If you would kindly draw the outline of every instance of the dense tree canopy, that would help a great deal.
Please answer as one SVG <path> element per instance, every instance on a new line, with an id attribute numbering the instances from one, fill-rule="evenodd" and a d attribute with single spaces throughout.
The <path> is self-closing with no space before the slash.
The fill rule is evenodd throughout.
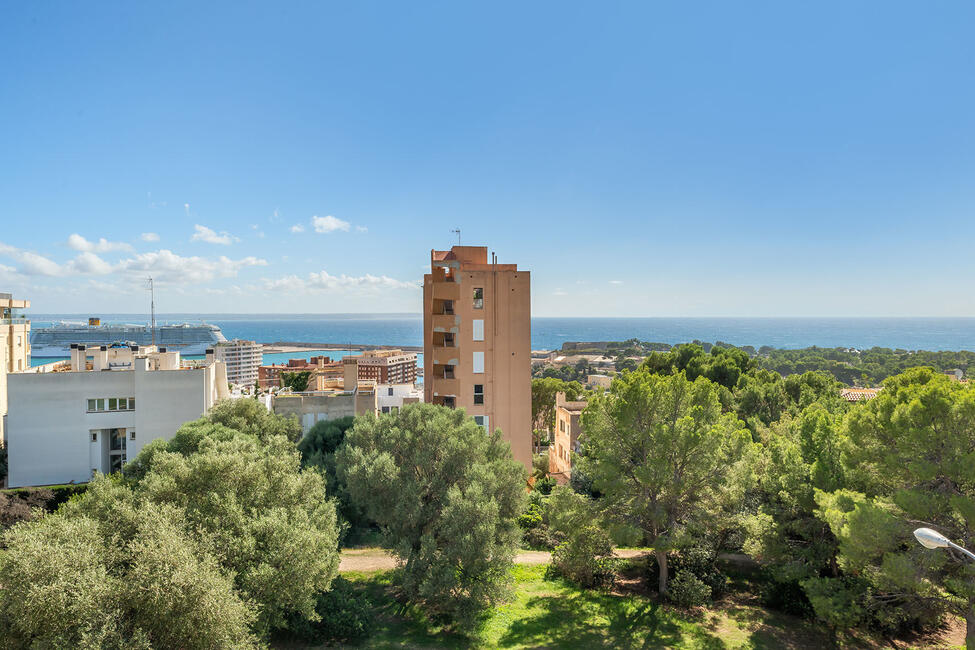
<path id="1" fill-rule="evenodd" d="M 365 509 L 367 515 L 383 528 L 388 547 L 404 562 L 403 589 L 406 596 L 434 615 L 458 622 L 470 622 L 486 607 L 496 603 L 502 595 L 521 533 L 516 520 L 522 509 L 526 477 L 524 468 L 512 459 L 510 448 L 497 431 L 489 435 L 462 411 L 428 404 L 405 405 L 398 413 L 358 418 L 338 453 L 339 474 L 344 477 L 354 501 Z"/>
<path id="2" fill-rule="evenodd" d="M 595 397 L 583 415 L 585 454 L 580 460 L 580 468 L 602 494 L 601 502 L 608 516 L 638 528 L 654 548 L 660 569 L 659 589 L 662 594 L 667 592 L 667 550 L 680 546 L 682 529 L 696 521 L 704 520 L 738 498 L 750 478 L 750 464 L 755 450 L 749 434 L 733 414 L 722 414 L 717 386 L 702 377 L 690 382 L 683 373 L 665 376 L 640 371 L 622 375 L 608 394 Z"/>

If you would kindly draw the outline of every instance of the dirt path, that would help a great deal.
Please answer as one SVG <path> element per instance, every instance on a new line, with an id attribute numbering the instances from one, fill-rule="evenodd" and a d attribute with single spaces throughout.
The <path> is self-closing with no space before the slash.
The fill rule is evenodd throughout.
<path id="1" fill-rule="evenodd" d="M 393 569 L 396 565 L 395 558 L 382 549 L 378 548 L 342 549 L 339 572 L 372 572 Z M 551 558 L 551 553 L 547 551 L 521 551 L 516 555 L 515 562 L 519 564 L 532 565 L 547 564 Z M 617 557 L 626 558 L 637 557 L 648 552 L 640 549 L 617 549 L 615 553 Z"/>

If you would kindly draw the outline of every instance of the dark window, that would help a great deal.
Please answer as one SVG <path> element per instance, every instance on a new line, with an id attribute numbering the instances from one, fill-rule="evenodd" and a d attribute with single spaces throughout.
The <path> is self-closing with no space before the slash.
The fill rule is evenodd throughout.
<path id="1" fill-rule="evenodd" d="M 483 288 L 473 288 L 473 309 L 482 309 L 484 303 Z"/>
<path id="2" fill-rule="evenodd" d="M 484 394 L 483 385 L 479 384 L 474 384 L 474 404 L 484 404 Z"/>

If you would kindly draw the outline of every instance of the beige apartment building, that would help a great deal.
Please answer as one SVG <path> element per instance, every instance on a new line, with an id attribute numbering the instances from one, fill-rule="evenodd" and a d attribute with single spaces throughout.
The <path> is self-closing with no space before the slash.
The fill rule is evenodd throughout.
<path id="1" fill-rule="evenodd" d="M 511 445 L 514 458 L 530 469 L 532 460 L 530 274 L 513 264 L 498 264 L 494 255 L 489 262 L 487 247 L 455 246 L 449 251 L 431 251 L 431 273 L 424 275 L 424 385 L 426 402 L 463 408 L 488 430 L 500 429 Z"/>
<path id="2" fill-rule="evenodd" d="M 549 474 L 566 479 L 570 478 L 571 473 L 572 459 L 571 454 L 579 451 L 580 447 L 579 440 L 582 432 L 581 417 L 583 410 L 588 406 L 588 402 L 583 400 L 575 401 L 567 400 L 565 392 L 557 392 L 556 396 L 555 413 L 555 427 L 553 439 L 549 447 Z"/>
<path id="3" fill-rule="evenodd" d="M 0 441 L 6 441 L 6 419 L 8 408 L 7 374 L 25 370 L 30 367 L 30 320 L 20 311 L 30 307 L 30 300 L 15 300 L 10 293 L 0 293 Z"/>

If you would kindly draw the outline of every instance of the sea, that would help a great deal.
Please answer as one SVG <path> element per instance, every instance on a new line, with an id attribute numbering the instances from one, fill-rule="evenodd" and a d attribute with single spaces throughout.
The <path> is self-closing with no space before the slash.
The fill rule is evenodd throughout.
<path id="1" fill-rule="evenodd" d="M 776 348 L 835 347 L 870 348 L 875 346 L 911 350 L 975 350 L 975 318 L 942 318 L 928 317 L 906 318 L 740 318 L 712 317 L 586 318 L 536 317 L 532 319 L 532 349 L 559 349 L 564 341 L 619 341 L 634 338 L 644 341 L 675 344 L 694 340 Z M 265 343 L 290 342 L 408 346 L 422 346 L 422 314 L 204 314 L 174 313 L 157 315 L 157 323 L 204 322 L 218 325 L 228 339 L 241 338 Z M 30 314 L 34 329 L 61 321 L 86 322 L 89 314 Z M 148 319 L 145 314 L 101 314 L 102 323 L 145 324 Z M 280 363 L 290 358 L 308 358 L 321 352 L 265 354 L 265 363 Z M 348 354 L 348 350 L 330 350 L 324 354 L 336 359 Z M 38 359 L 37 363 L 47 363 L 51 359 Z"/>

